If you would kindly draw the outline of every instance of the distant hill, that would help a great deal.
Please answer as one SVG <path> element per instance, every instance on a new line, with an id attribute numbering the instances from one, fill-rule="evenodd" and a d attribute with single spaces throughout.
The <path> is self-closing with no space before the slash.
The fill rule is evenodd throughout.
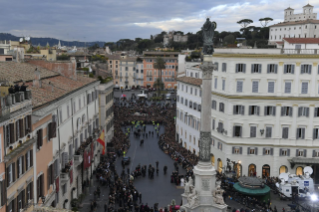
<path id="1" fill-rule="evenodd" d="M 92 42 L 87 42 L 69 41 L 60 40 L 62 46 L 72 46 L 83 47 L 87 46 L 88 47 L 93 45 L 97 43 L 100 47 L 103 47 L 105 42 L 100 41 Z M 42 46 L 46 46 L 48 42 L 50 46 L 53 46 L 58 44 L 59 40 L 54 38 L 37 38 L 31 37 L 31 43 L 35 46 L 37 46 L 39 44 Z M 8 33 L 0 33 L 0 40 L 6 40 L 19 41 L 20 37 L 18 37 Z"/>

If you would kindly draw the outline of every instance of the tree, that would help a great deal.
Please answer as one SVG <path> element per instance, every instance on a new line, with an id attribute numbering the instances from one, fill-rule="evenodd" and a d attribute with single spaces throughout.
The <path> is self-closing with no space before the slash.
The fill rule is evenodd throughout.
<path id="1" fill-rule="evenodd" d="M 234 44 L 235 40 L 235 39 L 234 35 L 230 34 L 228 35 L 224 38 L 224 42 L 226 42 L 228 44 Z"/>
<path id="2" fill-rule="evenodd" d="M 270 21 L 273 21 L 273 19 L 269 17 L 265 17 L 267 18 L 263 18 L 259 19 L 260 22 L 263 27 L 266 27 Z"/>
<path id="3" fill-rule="evenodd" d="M 237 24 L 239 24 L 243 27 L 241 28 L 245 28 L 250 24 L 254 22 L 250 19 L 243 19 L 237 22 Z"/>
<path id="4" fill-rule="evenodd" d="M 255 26 L 248 26 L 246 29 L 250 31 L 255 31 Z"/>
<path id="5" fill-rule="evenodd" d="M 157 78 L 153 86 L 156 88 L 158 95 L 159 96 L 164 87 L 164 83 L 162 81 L 162 70 L 166 68 L 166 66 L 165 68 L 166 63 L 163 58 L 159 57 L 157 57 L 154 64 L 154 69 L 157 69 L 158 71 L 158 80 Z"/>
<path id="6" fill-rule="evenodd" d="M 88 49 L 91 50 L 95 50 L 99 48 L 99 46 L 96 42 L 95 44 L 89 47 Z"/>

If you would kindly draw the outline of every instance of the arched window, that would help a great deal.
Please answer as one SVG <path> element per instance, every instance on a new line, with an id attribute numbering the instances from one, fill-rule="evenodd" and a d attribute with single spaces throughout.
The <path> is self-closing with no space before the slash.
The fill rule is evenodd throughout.
<path id="1" fill-rule="evenodd" d="M 279 170 L 279 174 L 283 173 L 287 173 L 288 171 L 288 170 L 287 166 L 283 166 L 285 165 L 281 166 Z"/>
<path id="2" fill-rule="evenodd" d="M 262 178 L 265 178 L 270 177 L 270 166 L 268 164 L 264 164 L 266 165 L 263 165 L 262 170 Z"/>
<path id="3" fill-rule="evenodd" d="M 223 164 L 221 159 L 219 157 L 217 161 L 218 163 L 218 167 L 217 171 L 221 173 L 222 173 L 223 169 Z"/>
<path id="4" fill-rule="evenodd" d="M 215 158 L 213 154 L 211 154 L 211 162 L 212 166 L 215 166 Z"/>
<path id="5" fill-rule="evenodd" d="M 242 165 L 238 163 L 237 164 L 236 163 L 234 167 L 237 177 L 238 177 L 242 176 Z"/>
<path id="6" fill-rule="evenodd" d="M 256 165 L 254 164 L 250 164 L 248 167 L 248 176 L 256 176 Z"/>
<path id="7" fill-rule="evenodd" d="M 296 175 L 303 175 L 303 167 L 300 166 L 296 168 Z"/>

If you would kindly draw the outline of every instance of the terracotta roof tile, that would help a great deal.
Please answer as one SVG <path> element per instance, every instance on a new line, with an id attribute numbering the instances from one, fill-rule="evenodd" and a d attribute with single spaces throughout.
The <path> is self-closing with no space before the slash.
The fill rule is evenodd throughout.
<path id="1" fill-rule="evenodd" d="M 30 81 L 34 79 L 34 72 L 36 68 L 40 71 L 41 75 L 41 78 L 43 78 L 55 76 L 59 75 L 58 73 L 51 71 L 41 67 L 26 63 L 8 62 L 0 62 L 0 74 L 1 78 L 5 78 L 7 80 L 12 83 L 23 80 L 26 81 Z"/>
<path id="2" fill-rule="evenodd" d="M 283 40 L 287 41 L 289 43 L 306 44 L 319 44 L 319 38 L 284 38 Z"/>
<path id="3" fill-rule="evenodd" d="M 52 101 L 84 86 L 92 82 L 96 81 L 95 79 L 84 77 L 78 75 L 76 80 L 75 80 L 61 76 L 57 76 L 41 80 L 42 83 L 42 87 L 40 88 L 33 86 L 33 82 L 31 82 L 25 83 L 28 85 L 28 89 L 30 89 L 32 93 L 32 101 L 33 107 L 36 107 L 41 105 Z"/>
<path id="4" fill-rule="evenodd" d="M 183 82 L 189 84 L 197 86 L 201 86 L 202 82 L 202 79 L 195 78 L 191 77 L 180 77 L 176 79 L 178 80 L 177 81 Z"/>

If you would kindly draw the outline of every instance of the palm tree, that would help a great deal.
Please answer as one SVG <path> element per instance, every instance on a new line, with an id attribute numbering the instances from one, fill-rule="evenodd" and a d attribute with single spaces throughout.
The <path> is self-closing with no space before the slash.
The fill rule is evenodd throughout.
<path id="1" fill-rule="evenodd" d="M 162 80 L 162 70 L 166 68 L 166 66 L 165 68 L 166 63 L 163 58 L 159 57 L 157 57 L 154 64 L 154 69 L 157 69 L 158 71 L 158 77 L 154 83 L 153 87 L 154 86 L 156 88 L 158 96 L 160 96 L 161 92 L 164 88 L 165 86 Z"/>

